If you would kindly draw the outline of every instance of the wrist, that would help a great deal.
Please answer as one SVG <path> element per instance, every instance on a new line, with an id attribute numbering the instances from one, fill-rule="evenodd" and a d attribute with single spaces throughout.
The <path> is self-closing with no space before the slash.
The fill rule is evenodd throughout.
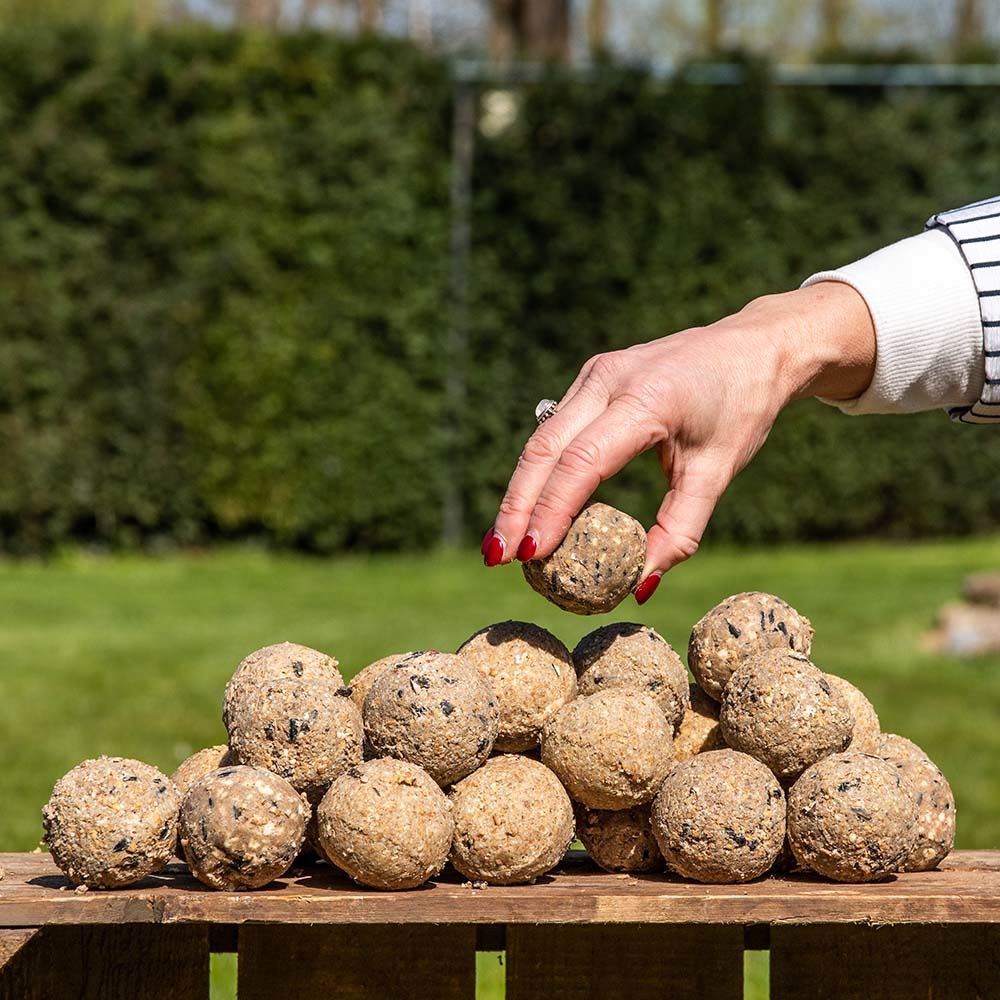
<path id="1" fill-rule="evenodd" d="M 876 341 L 874 325 L 864 298 L 849 284 L 831 280 L 783 293 L 762 297 L 751 302 L 737 316 L 762 332 L 774 352 L 774 369 L 786 402 L 815 395 L 835 400 L 849 400 L 861 395 L 871 383 L 875 369 Z"/>

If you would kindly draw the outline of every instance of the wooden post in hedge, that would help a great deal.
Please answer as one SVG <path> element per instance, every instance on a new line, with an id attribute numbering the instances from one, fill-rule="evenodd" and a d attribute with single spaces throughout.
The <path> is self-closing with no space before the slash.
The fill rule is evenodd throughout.
<path id="1" fill-rule="evenodd" d="M 469 278 L 471 243 L 471 200 L 476 120 L 476 91 L 474 82 L 457 79 L 454 88 L 450 205 L 451 209 L 450 254 L 450 312 L 446 355 L 443 361 L 445 368 L 445 438 L 448 446 L 447 477 L 444 487 L 442 519 L 442 539 L 447 546 L 460 545 L 465 538 L 464 482 L 466 434 L 464 424 L 467 404 L 468 320 Z"/>

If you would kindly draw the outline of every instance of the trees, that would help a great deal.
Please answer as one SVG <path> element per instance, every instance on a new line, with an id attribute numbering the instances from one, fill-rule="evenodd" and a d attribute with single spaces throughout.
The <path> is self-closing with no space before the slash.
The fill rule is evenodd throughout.
<path id="1" fill-rule="evenodd" d="M 148 25 L 157 19 L 163 5 L 160 0 L 76 0 L 68 4 L 61 0 L 0 0 L 0 24 L 15 25 L 38 21 L 52 23 L 70 22 L 75 23 L 90 23 L 110 26 L 126 24 Z"/>
<path id="2" fill-rule="evenodd" d="M 705 0 L 704 18 L 703 49 L 706 54 L 715 55 L 723 49 L 723 37 L 726 24 L 727 9 L 729 5 L 727 0 Z"/>
<path id="3" fill-rule="evenodd" d="M 981 0 L 956 0 L 956 7 L 952 41 L 952 48 L 959 55 L 970 53 L 982 47 L 984 43 L 984 13 Z"/>
<path id="4" fill-rule="evenodd" d="M 490 51 L 493 58 L 504 64 L 518 58 L 536 61 L 565 61 L 569 56 L 570 0 L 491 0 Z"/>
<path id="5" fill-rule="evenodd" d="M 820 29 L 820 51 L 828 54 L 842 51 L 844 47 L 844 26 L 848 11 L 848 0 L 821 0 L 820 7 L 821 24 Z"/>
<path id="6" fill-rule="evenodd" d="M 599 58 L 607 54 L 608 48 L 608 7 L 607 0 L 590 0 L 587 8 L 586 23 L 588 50 L 592 58 Z"/>

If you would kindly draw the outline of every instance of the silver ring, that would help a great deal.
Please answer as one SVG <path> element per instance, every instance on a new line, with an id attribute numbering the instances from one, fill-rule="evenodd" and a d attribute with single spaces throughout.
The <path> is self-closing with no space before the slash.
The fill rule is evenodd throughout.
<path id="1" fill-rule="evenodd" d="M 557 410 L 557 401 L 552 399 L 543 399 L 536 405 L 535 412 L 535 418 L 538 424 L 540 425 L 553 416 Z"/>

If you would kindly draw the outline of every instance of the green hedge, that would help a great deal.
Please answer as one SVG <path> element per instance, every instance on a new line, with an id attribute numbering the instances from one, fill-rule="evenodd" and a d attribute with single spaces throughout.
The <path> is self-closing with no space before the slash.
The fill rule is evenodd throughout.
<path id="1" fill-rule="evenodd" d="M 21 552 L 81 539 L 123 544 L 251 536 L 318 551 L 424 545 L 438 539 L 445 483 L 460 473 L 472 537 L 489 523 L 540 396 L 557 394 L 588 355 L 712 319 L 763 292 L 793 286 L 812 270 L 852 258 L 913 231 L 932 210 L 993 193 L 1000 175 L 1000 112 L 993 91 L 775 90 L 754 65 L 742 87 L 664 86 L 638 70 L 608 66 L 586 81 L 555 75 L 524 90 L 517 122 L 499 137 L 476 139 L 467 416 L 458 439 L 447 428 L 449 175 L 452 88 L 446 66 L 401 43 L 197 31 L 141 36 L 39 28 L 0 36 L 0 545 Z M 810 402 L 791 409 L 722 504 L 711 529 L 714 537 L 761 540 L 886 533 L 900 536 L 987 529 L 1000 511 L 996 444 L 988 431 L 953 427 L 943 416 L 850 420 Z M 649 519 L 663 490 L 654 461 L 641 461 L 605 488 L 607 498 Z"/>
<path id="2" fill-rule="evenodd" d="M 441 480 L 439 339 L 446 273 L 448 90 L 446 71 L 402 45 L 344 45 L 319 35 L 279 37 L 198 32 L 138 39 L 67 32 L 0 39 L 0 508 L 7 545 L 32 548 L 78 536 L 126 542 L 157 534 L 189 540 L 220 534 L 262 533 L 275 541 L 326 550 L 349 544 L 388 546 L 429 539 L 437 529 L 436 497 Z"/>
<path id="3" fill-rule="evenodd" d="M 792 288 L 811 272 L 846 262 L 917 231 L 933 211 L 987 196 L 1000 189 L 1000 111 L 994 90 L 776 89 L 751 65 L 745 87 L 660 86 L 641 73 L 609 69 L 590 84 L 555 78 L 527 93 L 520 125 L 484 149 L 480 158 L 477 269 L 482 392 L 495 385 L 495 404 L 506 408 L 509 443 L 484 431 L 484 455 L 474 478 L 478 519 L 486 523 L 527 426 L 534 399 L 558 394 L 586 356 L 713 320 L 764 292 Z M 985 530 L 994 526 L 1000 513 L 1000 440 L 987 429 L 959 428 L 938 412 L 914 417 L 848 418 L 813 401 L 786 410 L 759 456 L 727 492 L 708 531 L 711 538 L 754 542 L 876 534 L 900 537 Z M 665 487 L 657 463 L 647 456 L 602 489 L 607 499 L 651 521 Z"/>

